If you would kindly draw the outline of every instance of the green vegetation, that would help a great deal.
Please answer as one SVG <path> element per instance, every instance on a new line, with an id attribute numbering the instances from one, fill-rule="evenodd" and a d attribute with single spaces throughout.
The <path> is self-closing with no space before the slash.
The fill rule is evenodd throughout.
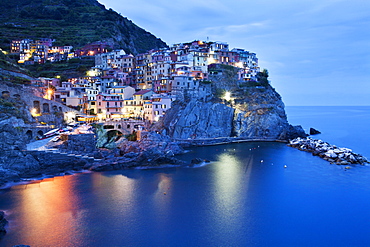
<path id="1" fill-rule="evenodd" d="M 115 48 L 122 48 L 131 53 L 140 53 L 154 48 L 165 47 L 167 46 L 164 42 L 141 28 L 111 9 L 108 10 L 102 5 L 95 0 L 1 0 L 0 5 L 2 12 L 0 19 L 0 49 L 9 50 L 11 41 L 17 39 L 30 39 L 51 38 L 56 40 L 55 45 L 71 45 L 78 48 L 92 42 L 105 40 L 113 42 Z"/>
<path id="2" fill-rule="evenodd" d="M 86 71 L 93 67 L 95 62 L 94 57 L 85 57 L 81 58 L 77 58 L 71 59 L 67 61 L 56 62 L 52 63 L 48 62 L 44 64 L 39 64 L 29 65 L 25 68 L 29 69 L 34 77 L 45 77 L 52 78 L 60 75 L 61 80 L 64 81 L 69 78 L 76 77 L 80 77 L 85 76 Z"/>
<path id="3" fill-rule="evenodd" d="M 129 141 L 136 141 L 137 139 L 137 135 L 136 131 L 132 131 L 134 132 L 130 134 L 125 136 L 125 138 Z"/>
<path id="4" fill-rule="evenodd" d="M 12 54 L 5 55 L 1 50 L 0 53 L 0 68 L 3 69 L 16 72 L 23 72 L 21 73 L 29 72 L 18 65 L 16 64 L 19 56 L 16 56 L 16 57 Z"/>
<path id="5" fill-rule="evenodd" d="M 262 72 L 258 72 L 257 77 L 258 82 L 259 82 L 263 85 L 268 85 L 269 83 L 268 79 L 269 75 L 268 71 L 267 69 L 263 69 L 263 71 Z"/>
<path id="6" fill-rule="evenodd" d="M 19 105 L 15 102 L 11 100 L 1 97 L 0 98 L 0 113 L 6 113 L 19 118 L 24 118 L 23 113 L 22 115 L 19 109 L 21 106 Z"/>
<path id="7" fill-rule="evenodd" d="M 215 97 L 220 98 L 220 99 L 223 98 L 226 92 L 226 90 L 221 88 L 217 88 L 215 93 Z"/>
<path id="8" fill-rule="evenodd" d="M 231 65 L 220 64 L 217 66 L 223 70 L 227 70 L 234 71 L 235 69 L 235 67 Z"/>
<path id="9" fill-rule="evenodd" d="M 13 77 L 12 77 L 11 81 L 15 84 L 27 84 L 25 85 L 29 84 L 27 85 L 31 84 L 31 80 L 21 77 L 15 76 Z"/>

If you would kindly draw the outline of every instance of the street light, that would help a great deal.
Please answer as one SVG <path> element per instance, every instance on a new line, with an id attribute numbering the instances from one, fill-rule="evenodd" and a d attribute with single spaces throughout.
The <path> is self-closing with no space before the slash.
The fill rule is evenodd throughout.
<path id="1" fill-rule="evenodd" d="M 231 100 L 231 93 L 227 91 L 226 90 L 224 97 L 225 100 L 227 101 Z"/>
<path id="2" fill-rule="evenodd" d="M 31 111 L 31 114 L 34 118 L 37 114 L 37 109 L 35 108 L 34 107 Z"/>

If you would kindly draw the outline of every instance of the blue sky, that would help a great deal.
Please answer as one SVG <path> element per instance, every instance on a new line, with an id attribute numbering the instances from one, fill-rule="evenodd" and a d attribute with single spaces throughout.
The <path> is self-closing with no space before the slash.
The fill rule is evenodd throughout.
<path id="1" fill-rule="evenodd" d="M 147 0 L 98 0 L 108 8 L 111 8 L 131 20 L 139 26 L 152 33 L 170 45 L 176 43 L 200 40 L 223 41 L 229 43 L 231 48 L 242 48 L 257 53 L 260 66 L 269 70 L 272 84 L 282 96 L 286 105 L 370 105 L 370 0 L 283 0 L 279 1 L 271 0 L 201 0 L 174 1 L 162 0 L 151 1 Z"/>

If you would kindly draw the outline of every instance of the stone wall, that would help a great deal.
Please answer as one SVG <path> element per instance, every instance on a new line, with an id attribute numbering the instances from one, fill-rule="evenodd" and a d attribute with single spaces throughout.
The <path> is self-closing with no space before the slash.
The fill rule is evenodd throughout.
<path id="1" fill-rule="evenodd" d="M 25 121 L 32 123 L 39 122 L 43 122 L 52 124 L 57 125 L 61 125 L 63 121 L 64 117 L 63 112 L 73 112 L 78 113 L 78 112 L 58 102 L 53 101 L 45 99 L 41 97 L 42 95 L 36 88 L 23 85 L 18 85 L 2 83 L 0 85 L 0 94 L 3 95 L 5 94 L 12 99 L 18 101 L 23 102 L 24 113 L 23 113 Z M 31 112 L 34 110 L 37 115 L 36 117 L 32 117 Z"/>

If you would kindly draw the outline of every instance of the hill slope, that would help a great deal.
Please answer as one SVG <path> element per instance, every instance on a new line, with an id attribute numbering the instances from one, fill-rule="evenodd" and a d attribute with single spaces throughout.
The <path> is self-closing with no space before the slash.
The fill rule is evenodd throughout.
<path id="1" fill-rule="evenodd" d="M 111 9 L 107 10 L 106 7 L 95 0 L 2 0 L 0 3 L 1 14 L 0 12 L 0 47 L 4 49 L 9 50 L 11 40 L 16 39 L 28 38 L 32 39 L 45 38 L 51 38 L 56 39 L 55 45 L 71 45 L 75 47 L 80 47 L 88 43 L 101 40 L 111 41 L 114 45 L 114 48 L 123 48 L 127 52 L 137 54 L 155 48 L 165 47 L 167 46 L 164 42 L 145 30 L 137 26 L 129 20 Z"/>

